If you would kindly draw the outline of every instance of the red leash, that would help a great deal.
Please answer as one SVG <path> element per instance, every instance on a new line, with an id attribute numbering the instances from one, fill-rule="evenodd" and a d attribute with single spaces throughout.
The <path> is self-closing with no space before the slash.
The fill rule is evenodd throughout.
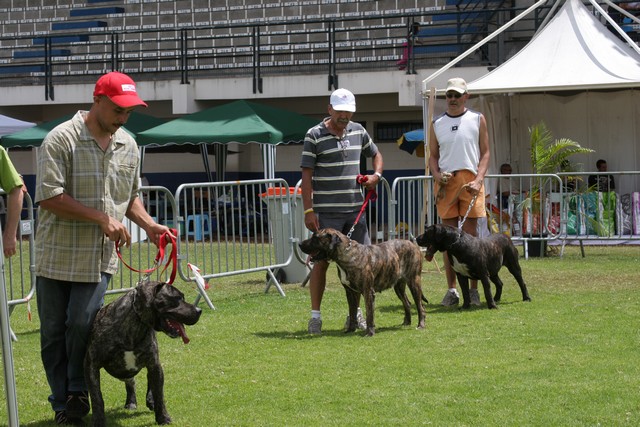
<path id="1" fill-rule="evenodd" d="M 165 232 L 160 236 L 158 244 L 158 252 L 154 261 L 154 267 L 144 270 L 139 270 L 132 267 L 126 263 L 121 255 L 119 241 L 116 244 L 116 252 L 120 260 L 126 267 L 135 272 L 143 273 L 148 276 L 160 267 L 160 262 L 164 259 L 166 247 L 170 242 L 172 246 L 170 256 L 160 274 L 164 273 L 169 265 L 172 264 L 172 268 L 169 281 L 166 283 L 171 284 L 175 281 L 177 270 L 177 261 L 176 242 L 176 238 L 173 236 L 177 234 L 177 229 L 170 229 L 170 232 Z"/>
<path id="2" fill-rule="evenodd" d="M 360 211 L 356 218 L 354 223 L 347 235 L 349 239 L 354 230 L 366 208 L 369 202 L 374 202 L 377 198 L 377 192 L 373 189 L 369 189 L 367 192 Z M 355 180 L 360 184 L 366 183 L 368 180 L 368 176 L 359 174 Z"/>

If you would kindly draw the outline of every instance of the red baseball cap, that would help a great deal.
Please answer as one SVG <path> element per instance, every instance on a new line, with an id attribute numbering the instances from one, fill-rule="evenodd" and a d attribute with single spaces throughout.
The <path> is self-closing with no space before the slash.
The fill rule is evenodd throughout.
<path id="1" fill-rule="evenodd" d="M 147 104 L 138 97 L 136 90 L 136 86 L 134 82 L 128 75 L 118 72 L 110 72 L 100 77 L 96 83 L 93 96 L 106 96 L 117 105 L 123 108 L 128 108 L 141 105 L 147 107 Z"/>

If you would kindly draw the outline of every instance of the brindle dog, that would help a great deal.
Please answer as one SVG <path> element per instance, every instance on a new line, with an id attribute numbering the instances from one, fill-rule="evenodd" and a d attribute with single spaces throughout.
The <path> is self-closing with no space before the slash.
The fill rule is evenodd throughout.
<path id="1" fill-rule="evenodd" d="M 171 424 L 171 419 L 166 408 L 163 394 L 164 374 L 159 358 L 156 331 L 163 332 L 173 339 L 180 336 L 185 344 L 189 342 L 185 332 L 184 324 L 193 325 L 199 320 L 201 309 L 185 301 L 184 296 L 176 287 L 163 282 L 151 281 L 143 281 L 123 296 L 102 308 L 97 314 L 91 330 L 85 361 L 85 375 L 93 407 L 92 426 L 106 426 L 104 406 L 100 385 L 100 368 L 104 368 L 110 375 L 125 382 L 126 394 L 125 408 L 132 410 L 137 408 L 134 377 L 143 367 L 147 368 L 147 392 L 146 403 L 148 408 L 155 411 L 155 419 L 158 424 Z"/>
<path id="2" fill-rule="evenodd" d="M 355 332 L 357 325 L 357 306 L 358 294 L 364 295 L 366 307 L 366 336 L 375 335 L 374 312 L 375 293 L 394 287 L 397 297 L 402 301 L 405 313 L 403 325 L 411 325 L 411 305 L 406 294 L 406 286 L 408 285 L 418 310 L 418 329 L 425 328 L 425 310 L 422 304 L 423 296 L 421 286 L 422 257 L 420 248 L 416 244 L 406 240 L 396 239 L 373 245 L 363 245 L 348 238 L 342 233 L 334 229 L 327 228 L 316 232 L 308 239 L 300 243 L 301 250 L 311 256 L 312 261 L 323 260 L 335 261 L 346 274 L 347 284 L 343 281 L 347 293 L 350 321 L 347 332 Z"/>
<path id="3" fill-rule="evenodd" d="M 504 264 L 518 282 L 524 301 L 531 301 L 525 282 L 522 277 L 522 273 L 518 258 L 518 252 L 509 237 L 500 233 L 483 238 L 478 238 L 456 228 L 441 224 L 429 226 L 423 234 L 417 237 L 416 242 L 421 246 L 426 248 L 425 258 L 430 262 L 437 251 L 447 252 L 452 268 L 456 273 L 463 297 L 463 308 L 469 308 L 470 302 L 468 278 L 482 281 L 486 301 L 489 309 L 497 308 L 496 301 L 500 301 L 502 293 L 503 284 L 498 275 L 499 271 Z M 495 297 L 491 295 L 490 279 L 496 285 Z"/>

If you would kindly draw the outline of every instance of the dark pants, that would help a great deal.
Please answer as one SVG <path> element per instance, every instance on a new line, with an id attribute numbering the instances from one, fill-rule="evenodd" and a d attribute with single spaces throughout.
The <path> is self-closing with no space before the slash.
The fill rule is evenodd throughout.
<path id="1" fill-rule="evenodd" d="M 111 275 L 103 273 L 100 283 L 84 283 L 63 281 L 40 277 L 36 278 L 36 297 L 40 323 L 41 345 L 41 356 L 51 394 L 48 398 L 54 411 L 64 411 L 68 392 L 86 391 L 83 365 L 90 328 L 97 312 L 103 304 L 106 291 Z"/>

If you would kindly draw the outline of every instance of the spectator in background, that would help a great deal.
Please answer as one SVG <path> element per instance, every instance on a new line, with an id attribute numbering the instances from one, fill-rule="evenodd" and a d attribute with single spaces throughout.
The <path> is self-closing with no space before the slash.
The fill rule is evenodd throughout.
<path id="1" fill-rule="evenodd" d="M 563 191 L 568 192 L 575 192 L 577 185 L 577 176 L 562 176 L 564 187 Z M 566 159 L 561 162 L 560 168 L 560 172 L 572 172 L 574 171 L 573 167 L 568 159 Z"/>
<path id="2" fill-rule="evenodd" d="M 513 194 L 519 194 L 515 189 L 515 185 L 510 178 L 506 177 L 502 177 L 499 182 L 500 200 L 500 209 L 508 209 L 509 203 L 509 197 Z M 508 175 L 512 174 L 512 166 L 508 163 L 503 163 L 500 167 L 500 175 Z"/>
<path id="3" fill-rule="evenodd" d="M 609 174 L 596 174 L 594 175 L 590 175 L 588 179 L 588 185 L 589 189 L 601 192 L 606 192 L 615 190 L 615 183 L 613 175 Z M 603 159 L 599 159 L 596 163 L 596 167 L 599 172 L 608 172 L 608 167 L 607 162 Z"/>
<path id="4" fill-rule="evenodd" d="M 0 187 L 4 190 L 7 195 L 5 223 L 3 225 L 2 241 L 4 256 L 9 257 L 13 256 L 16 252 L 17 242 L 17 233 L 20 220 L 23 203 L 24 193 L 26 190 L 21 176 L 18 174 L 5 149 L 0 146 Z"/>
<path id="5" fill-rule="evenodd" d="M 414 57 L 413 47 L 416 45 L 422 45 L 423 41 L 417 36 L 420 30 L 420 24 L 415 22 L 409 27 L 407 38 L 407 41 L 403 43 L 403 52 L 402 57 L 396 64 L 400 70 L 404 70 L 407 67 L 409 59 Z"/>

